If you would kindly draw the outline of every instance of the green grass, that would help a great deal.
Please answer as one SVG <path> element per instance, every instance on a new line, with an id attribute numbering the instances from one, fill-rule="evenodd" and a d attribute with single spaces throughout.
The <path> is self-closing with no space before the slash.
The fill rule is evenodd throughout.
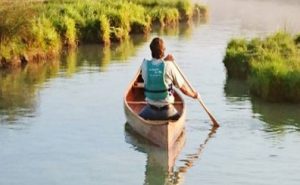
<path id="1" fill-rule="evenodd" d="M 204 11 L 205 7 L 197 4 L 192 4 L 190 0 L 118 0 L 114 1 L 106 0 L 49 0 L 45 3 L 30 1 L 12 1 L 6 2 L 0 1 L 0 17 L 5 17 L 5 19 L 0 19 L 0 66 L 13 60 L 19 60 L 19 57 L 25 55 L 32 55 L 47 56 L 47 53 L 59 53 L 61 46 L 72 48 L 82 43 L 100 43 L 108 45 L 112 42 L 122 42 L 128 38 L 132 34 L 145 34 L 150 31 L 153 24 L 158 23 L 162 26 L 170 26 L 178 24 L 181 21 L 187 22 L 194 16 L 201 16 L 196 12 Z M 41 58 L 39 57 L 28 57 L 31 58 Z"/>
<path id="2" fill-rule="evenodd" d="M 150 17 L 151 17 L 153 22 L 155 23 L 159 23 L 161 26 L 170 25 L 174 25 L 178 23 L 179 19 L 179 13 L 177 9 L 176 8 L 172 8 L 160 7 L 162 8 L 157 8 L 149 10 Z"/>
<path id="3" fill-rule="evenodd" d="M 300 57 L 299 36 L 294 37 L 284 32 L 278 32 L 264 39 L 255 38 L 249 41 L 244 39 L 234 39 L 227 44 L 226 55 L 223 62 L 224 62 L 227 72 L 229 78 L 238 78 L 247 79 L 252 93 L 260 97 L 269 101 L 277 101 L 300 102 Z"/>

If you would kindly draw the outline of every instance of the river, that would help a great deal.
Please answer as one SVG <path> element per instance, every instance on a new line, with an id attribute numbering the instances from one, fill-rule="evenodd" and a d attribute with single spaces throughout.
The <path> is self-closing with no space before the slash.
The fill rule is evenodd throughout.
<path id="1" fill-rule="evenodd" d="M 293 33 L 300 33 L 300 2 L 296 0 L 281 1 L 277 0 L 212 0 L 206 1 L 210 8 L 209 19 L 205 22 L 196 22 L 189 27 L 182 26 L 171 29 L 156 29 L 148 37 L 138 36 L 119 45 L 114 43 L 110 48 L 104 48 L 98 45 L 85 45 L 62 55 L 60 59 L 44 64 L 29 65 L 22 69 L 7 72 L 0 71 L 0 185 L 29 185 L 40 184 L 47 185 L 60 184 L 96 185 L 117 184 L 140 185 L 181 184 L 192 185 L 196 184 L 293 185 L 299 184 L 300 158 L 300 106 L 291 104 L 268 103 L 251 96 L 245 82 L 227 79 L 225 67 L 222 62 L 227 42 L 233 37 L 242 37 L 264 36 L 281 29 Z M 178 142 L 178 155 L 170 172 L 163 166 L 167 161 L 165 152 L 154 147 L 125 129 L 125 116 L 123 110 L 123 93 L 144 58 L 150 58 L 149 43 L 154 36 L 161 36 L 166 42 L 167 52 L 173 54 L 178 64 L 194 86 L 200 93 L 205 103 L 221 125 L 217 130 L 212 130 L 209 118 L 197 101 L 184 97 L 188 107 L 185 133 Z"/>

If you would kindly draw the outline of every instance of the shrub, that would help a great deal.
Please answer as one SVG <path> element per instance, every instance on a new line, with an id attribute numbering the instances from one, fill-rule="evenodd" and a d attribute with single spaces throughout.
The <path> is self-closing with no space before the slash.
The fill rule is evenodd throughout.
<path id="1" fill-rule="evenodd" d="M 26 44 L 28 44 L 33 48 L 39 48 L 44 50 L 45 51 L 53 49 L 57 50 L 59 46 L 59 36 L 54 27 L 49 19 L 44 16 L 41 16 L 32 22 L 31 30 L 30 33 L 31 33 L 30 38 L 30 42 Z"/>
<path id="2" fill-rule="evenodd" d="M 192 18 L 194 11 L 193 5 L 192 5 L 191 1 L 187 0 L 181 0 L 183 1 L 178 1 L 176 4 L 176 6 L 178 10 L 180 15 L 180 19 L 183 21 L 188 21 Z"/>
<path id="3" fill-rule="evenodd" d="M 234 39 L 227 44 L 226 55 L 223 62 L 224 62 L 229 77 L 240 78 L 248 78 L 251 92 L 256 95 L 270 101 L 279 101 L 300 102 L 300 54 L 299 47 L 297 47 L 297 37 L 295 38 L 288 34 L 283 32 L 279 32 L 262 39 L 256 38 L 249 41 L 242 39 Z"/>
<path id="4" fill-rule="evenodd" d="M 0 19 L 0 66 L 2 61 L 8 61 L 16 57 L 22 56 L 29 52 L 38 53 L 57 52 L 61 45 L 69 47 L 75 47 L 79 42 L 88 43 L 99 43 L 108 44 L 112 41 L 120 42 L 129 37 L 129 33 L 149 33 L 152 23 L 157 22 L 164 26 L 175 25 L 181 20 L 189 20 L 194 13 L 195 6 L 188 0 L 118 0 L 116 1 L 102 0 L 97 1 L 93 0 L 49 0 L 44 2 L 20 1 L 8 1 L 4 3 L 0 1 L 0 17 L 5 17 L 5 19 Z"/>
<path id="5" fill-rule="evenodd" d="M 249 54 L 247 50 L 247 41 L 244 39 L 232 39 L 234 40 L 230 41 L 227 47 L 225 57 L 223 61 L 227 70 L 227 73 L 228 77 L 243 78 L 243 79 L 247 78 L 248 73 L 249 69 Z"/>
<path id="6" fill-rule="evenodd" d="M 179 13 L 177 9 L 173 8 L 156 7 L 158 8 L 153 8 L 149 13 L 150 17 L 152 17 L 152 21 L 155 23 L 159 23 L 161 26 L 170 25 L 174 25 L 178 23 L 179 19 Z"/>
<path id="7" fill-rule="evenodd" d="M 63 41 L 64 45 L 68 46 L 69 47 L 75 47 L 77 44 L 77 37 L 76 32 L 75 21 L 73 19 L 66 16 L 63 19 L 64 28 L 61 33 L 63 33 Z"/>
<path id="8" fill-rule="evenodd" d="M 101 41 L 105 44 L 109 44 L 110 42 L 110 25 L 109 21 L 105 15 L 101 15 L 99 18 L 100 33 L 99 36 Z"/>

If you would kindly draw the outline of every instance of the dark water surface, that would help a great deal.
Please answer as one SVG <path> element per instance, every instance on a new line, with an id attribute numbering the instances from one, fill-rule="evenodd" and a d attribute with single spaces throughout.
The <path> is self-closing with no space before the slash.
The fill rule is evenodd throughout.
<path id="1" fill-rule="evenodd" d="M 29 65 L 25 69 L 11 72 L 0 71 L 0 185 L 67 184 L 89 185 L 96 184 L 149 184 L 153 185 L 168 184 L 224 184 L 295 185 L 300 183 L 300 105 L 267 103 L 250 96 L 245 82 L 236 80 L 228 80 L 222 61 L 228 40 L 235 36 L 262 36 L 280 29 L 295 33 L 300 32 L 300 3 L 295 0 L 284 1 L 270 0 L 259 1 L 255 0 L 214 0 L 206 2 L 210 5 L 210 17 L 207 23 L 196 23 L 190 27 L 183 27 L 165 30 L 157 30 L 148 37 L 138 37 L 118 45 L 114 45 L 109 48 L 93 45 L 83 46 L 62 56 L 60 60 L 45 64 Z M 124 91 L 136 72 L 143 58 L 150 58 L 149 43 L 153 37 L 158 35 L 162 36 L 166 43 L 168 52 L 173 53 L 179 65 L 189 78 L 191 83 L 198 89 L 204 101 L 222 126 L 216 130 L 211 130 L 209 119 L 197 101 L 185 98 L 188 110 L 185 133 L 174 150 L 174 155 L 178 155 L 170 173 L 166 166 L 168 158 L 166 152 L 158 149 L 125 129 L 125 120 L 122 101 Z"/>

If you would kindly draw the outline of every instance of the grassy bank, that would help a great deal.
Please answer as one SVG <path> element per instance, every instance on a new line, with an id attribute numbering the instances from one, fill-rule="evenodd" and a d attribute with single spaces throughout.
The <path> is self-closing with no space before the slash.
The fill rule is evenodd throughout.
<path id="1" fill-rule="evenodd" d="M 152 25 L 157 23 L 163 26 L 169 26 L 177 24 L 180 22 L 188 22 L 194 17 L 206 16 L 207 12 L 205 6 L 194 4 L 189 0 L 118 0 L 115 1 L 104 0 L 50 0 L 37 2 L 27 1 L 0 1 L 0 68 L 3 67 L 24 64 L 29 61 L 43 59 L 49 57 L 56 56 L 63 47 L 75 47 L 79 44 L 84 43 L 100 43 L 108 45 L 112 42 L 121 42 L 130 36 L 130 34 L 146 34 L 150 32 Z"/>
<path id="2" fill-rule="evenodd" d="M 226 55 L 223 61 L 227 70 L 228 78 L 238 78 L 247 79 L 247 82 L 250 86 L 251 93 L 269 101 L 277 101 L 300 102 L 300 37 L 281 32 L 278 32 L 264 39 L 256 38 L 251 40 L 239 39 L 232 39 L 227 46 Z"/>

